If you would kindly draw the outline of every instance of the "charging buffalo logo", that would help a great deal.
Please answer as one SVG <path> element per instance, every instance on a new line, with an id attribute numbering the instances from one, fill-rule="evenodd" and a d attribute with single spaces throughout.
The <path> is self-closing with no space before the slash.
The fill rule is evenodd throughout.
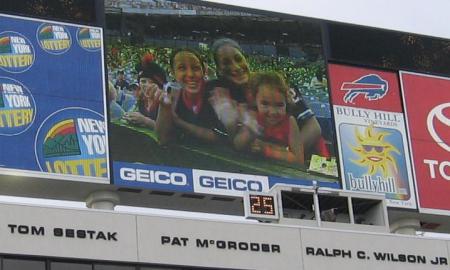
<path id="1" fill-rule="evenodd" d="M 400 154 L 400 151 L 391 144 L 384 141 L 384 137 L 390 135 L 390 133 L 384 132 L 374 132 L 373 127 L 369 125 L 365 130 L 365 134 L 363 135 L 355 128 L 355 136 L 359 144 L 351 148 L 356 153 L 359 158 L 358 160 L 352 160 L 356 165 L 367 167 L 369 175 L 373 175 L 379 170 L 385 178 L 388 174 L 388 166 L 390 166 L 397 172 L 398 170 L 396 162 L 394 158 L 389 152 L 394 152 Z"/>
<path id="2" fill-rule="evenodd" d="M 85 108 L 67 108 L 54 113 L 44 120 L 38 131 L 36 138 L 35 145 L 36 158 L 40 168 L 44 172 L 63 174 L 98 177 L 107 177 L 106 127 L 104 119 L 100 114 Z"/>
<path id="3" fill-rule="evenodd" d="M 344 96 L 344 103 L 354 103 L 355 98 L 356 98 L 362 94 L 366 100 L 372 101 L 381 99 L 387 94 L 388 90 L 388 81 L 384 80 L 379 76 L 375 74 L 372 74 L 363 76 L 356 80 L 352 82 L 344 82 L 341 87 L 341 91 L 348 91 Z"/>
<path id="4" fill-rule="evenodd" d="M 45 23 L 40 26 L 37 31 L 37 38 L 42 49 L 52 54 L 61 54 L 69 50 L 72 42 L 69 31 L 63 26 L 58 25 L 54 25 Z"/>
<path id="5" fill-rule="evenodd" d="M 345 178 L 347 189 L 367 192 L 384 193 L 388 199 L 405 200 L 409 200 L 410 196 L 407 167 L 404 155 L 401 151 L 403 148 L 403 139 L 400 131 L 393 129 L 370 126 L 363 126 L 351 124 L 341 124 L 339 128 L 341 136 L 345 141 L 341 141 L 342 145 L 342 156 Z"/>
<path id="6" fill-rule="evenodd" d="M 35 58 L 34 49 L 30 42 L 27 38 L 20 34 L 15 32 L 8 31 L 0 33 L 0 68 L 8 72 L 14 73 L 18 73 L 23 72 L 27 70 L 33 65 Z"/>
<path id="7" fill-rule="evenodd" d="M 101 48 L 102 44 L 102 35 L 100 30 L 99 29 L 89 28 L 79 28 L 77 32 L 77 39 L 80 46 L 85 49 L 89 51 L 97 51 Z"/>
<path id="8" fill-rule="evenodd" d="M 10 136 L 17 135 L 27 130 L 32 124 L 35 118 L 36 113 L 35 102 L 31 92 L 21 83 L 13 79 L 2 77 L 0 77 L 0 135 Z"/>

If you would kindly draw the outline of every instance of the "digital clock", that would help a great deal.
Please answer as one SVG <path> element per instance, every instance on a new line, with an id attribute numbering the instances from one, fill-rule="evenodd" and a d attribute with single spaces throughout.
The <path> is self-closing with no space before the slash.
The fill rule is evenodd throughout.
<path id="1" fill-rule="evenodd" d="M 268 220 L 278 220 L 278 213 L 276 197 L 271 195 L 265 194 L 247 194 L 244 199 L 244 203 L 246 218 Z"/>

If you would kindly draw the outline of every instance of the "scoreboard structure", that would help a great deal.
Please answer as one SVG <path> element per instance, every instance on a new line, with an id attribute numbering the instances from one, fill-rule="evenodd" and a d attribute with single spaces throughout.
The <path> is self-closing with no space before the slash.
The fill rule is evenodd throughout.
<path id="1" fill-rule="evenodd" d="M 1 204 L 0 212 L 4 218 L 0 222 L 0 226 L 5 228 L 0 234 L 4 244 L 0 248 L 0 256 L 5 270 L 33 265 L 33 270 L 82 268 L 107 269 L 225 269 L 299 269 L 303 270 L 322 269 L 331 263 L 335 269 L 359 269 L 364 266 L 368 269 L 448 269 L 449 258 L 448 249 L 449 241 L 413 236 L 398 235 L 386 233 L 372 233 L 344 230 L 236 221 L 227 221 L 144 215 L 97 210 L 98 211 Z"/>
<path id="2" fill-rule="evenodd" d="M 16 11 L 0 7 L 0 195 L 87 202 L 88 211 L 17 205 L 0 205 L 2 216 L 0 235 L 6 244 L 0 248 L 0 269 L 7 270 L 18 261 L 37 261 L 49 270 L 59 263 L 79 263 L 96 270 L 109 263 L 133 269 L 157 269 L 161 265 L 170 269 L 321 269 L 332 263 L 338 269 L 448 269 L 449 241 L 389 234 L 394 233 L 415 234 L 417 230 L 450 233 L 450 202 L 448 198 L 450 171 L 450 80 L 448 40 L 408 33 L 345 24 L 303 15 L 300 11 L 287 14 L 255 9 L 254 4 L 232 6 L 224 1 L 140 1 L 105 0 L 95 2 L 97 26 L 85 22 L 82 10 L 66 20 L 32 12 L 58 12 L 37 1 L 15 5 Z M 232 215 L 240 222 L 155 216 L 110 212 L 117 205 Z M 33 14 L 17 12 L 26 8 Z"/>

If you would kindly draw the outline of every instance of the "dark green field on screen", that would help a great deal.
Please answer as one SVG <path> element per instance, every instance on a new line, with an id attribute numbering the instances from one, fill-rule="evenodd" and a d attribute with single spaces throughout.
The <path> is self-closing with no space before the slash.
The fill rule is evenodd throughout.
<path id="1" fill-rule="evenodd" d="M 165 146 L 160 146 L 155 132 L 147 129 L 129 125 L 119 121 L 114 121 L 110 127 L 110 147 L 115 150 L 112 153 L 112 160 L 117 161 L 177 167 L 193 168 L 197 169 L 219 171 L 234 173 L 250 174 L 281 177 L 294 178 L 332 182 L 336 182 L 336 179 L 328 176 L 316 175 L 306 172 L 306 167 L 297 165 L 295 167 L 290 164 L 274 160 L 269 160 L 258 156 L 240 152 L 237 152 L 227 145 L 198 145 L 176 144 Z"/>

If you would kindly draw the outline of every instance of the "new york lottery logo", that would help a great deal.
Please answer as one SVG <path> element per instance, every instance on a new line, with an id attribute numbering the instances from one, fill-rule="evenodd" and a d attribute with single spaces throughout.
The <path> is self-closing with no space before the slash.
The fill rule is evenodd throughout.
<path id="1" fill-rule="evenodd" d="M 0 33 L 0 68 L 8 72 L 15 73 L 19 73 L 23 72 L 27 70 L 33 65 L 35 58 L 34 48 L 29 40 L 24 36 L 20 34 L 15 32 L 8 31 Z"/>
<path id="2" fill-rule="evenodd" d="M 0 77 L 0 135 L 9 136 L 17 135 L 26 131 L 32 124 L 35 118 L 36 112 L 36 108 L 34 99 L 30 91 L 23 84 L 16 80 L 4 77 Z"/>
<path id="3" fill-rule="evenodd" d="M 37 33 L 37 39 L 42 49 L 49 53 L 54 54 L 61 54 L 69 50 L 71 46 L 72 42 L 70 34 L 68 30 L 64 26 L 45 23 L 38 28 Z"/>
<path id="4" fill-rule="evenodd" d="M 83 48 L 88 51 L 99 51 L 102 46 L 102 34 L 100 30 L 99 29 L 91 28 L 79 28 L 77 32 L 77 38 L 79 45 Z"/>
<path id="5" fill-rule="evenodd" d="M 103 117 L 99 114 L 86 108 L 67 108 L 54 113 L 44 120 L 38 131 L 35 142 L 35 148 L 36 158 L 41 171 L 52 173 L 86 176 L 99 177 L 107 177 L 107 167 L 106 124 Z"/>

